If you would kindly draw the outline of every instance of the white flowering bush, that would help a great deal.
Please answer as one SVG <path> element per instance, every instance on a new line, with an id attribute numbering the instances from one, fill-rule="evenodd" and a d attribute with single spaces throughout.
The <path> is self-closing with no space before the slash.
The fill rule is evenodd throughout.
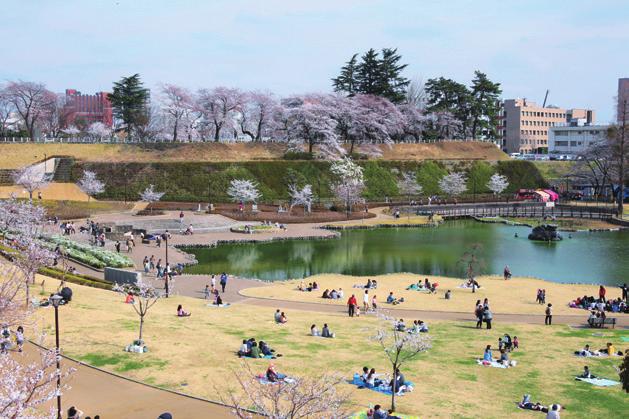
<path id="1" fill-rule="evenodd" d="M 58 235 L 42 238 L 49 248 L 53 248 L 58 245 L 63 248 L 67 256 L 78 261 L 93 267 L 101 269 L 105 267 L 123 268 L 133 266 L 133 261 L 128 257 L 119 253 L 103 249 L 86 244 L 77 242 Z"/>

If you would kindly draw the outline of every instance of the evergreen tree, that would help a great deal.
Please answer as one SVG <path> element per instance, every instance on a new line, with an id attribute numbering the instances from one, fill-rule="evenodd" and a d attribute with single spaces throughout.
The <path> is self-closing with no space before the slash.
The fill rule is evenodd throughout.
<path id="1" fill-rule="evenodd" d="M 502 92 L 500 87 L 500 83 L 494 83 L 487 78 L 487 75 L 479 71 L 475 71 L 475 76 L 472 82 L 471 93 L 472 98 L 471 103 L 471 115 L 472 123 L 471 132 L 472 138 L 477 138 L 483 136 L 491 139 L 496 138 L 496 127 L 499 108 L 499 98 Z"/>
<path id="2" fill-rule="evenodd" d="M 380 95 L 381 93 L 382 80 L 381 69 L 381 62 L 378 54 L 372 47 L 361 57 L 361 61 L 357 68 L 357 74 L 356 78 L 357 84 L 357 92 L 363 94 Z"/>
<path id="3" fill-rule="evenodd" d="M 128 77 L 124 77 L 113 85 L 113 91 L 109 96 L 112 105 L 114 116 L 121 121 L 129 133 L 135 132 L 136 128 L 146 122 L 148 115 L 149 90 L 143 87 L 139 73 Z"/>
<path id="4" fill-rule="evenodd" d="M 379 95 L 385 97 L 394 103 L 402 103 L 406 98 L 406 89 L 410 82 L 407 78 L 401 76 L 402 71 L 407 67 L 407 64 L 400 64 L 401 56 L 397 53 L 397 49 L 386 48 L 382 50 L 382 57 L 380 61 L 380 91 Z"/>
<path id="5" fill-rule="evenodd" d="M 466 86 L 451 79 L 447 79 L 440 77 L 436 79 L 429 79 L 425 86 L 427 98 L 427 110 L 430 112 L 448 112 L 455 116 L 457 120 L 461 123 L 461 127 L 457 136 L 458 138 L 466 138 L 470 125 L 471 103 L 472 95 L 470 91 Z"/>
<path id="6" fill-rule="evenodd" d="M 384 48 L 379 54 L 373 47 L 362 55 L 359 63 L 356 54 L 342 67 L 340 75 L 332 79 L 334 90 L 338 92 L 345 92 L 349 97 L 358 94 L 372 95 L 384 97 L 397 104 L 405 101 L 406 89 L 410 81 L 401 75 L 408 64 L 400 64 L 401 56 L 397 53 L 397 49 Z"/>
<path id="7" fill-rule="evenodd" d="M 333 83 L 334 91 L 339 92 L 345 92 L 349 97 L 353 96 L 356 92 L 356 87 L 357 83 L 356 79 L 357 65 L 357 60 L 358 54 L 354 54 L 348 62 L 341 68 L 341 72 L 339 76 L 332 79 Z"/>

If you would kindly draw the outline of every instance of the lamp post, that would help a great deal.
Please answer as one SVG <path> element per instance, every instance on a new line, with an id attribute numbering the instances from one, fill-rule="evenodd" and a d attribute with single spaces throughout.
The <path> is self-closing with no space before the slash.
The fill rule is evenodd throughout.
<path id="1" fill-rule="evenodd" d="M 163 236 L 165 244 L 165 259 L 166 267 L 165 265 L 166 275 L 164 276 L 165 280 L 165 295 L 167 299 L 169 296 L 169 274 L 170 274 L 167 270 L 168 267 L 169 269 L 168 260 L 168 238 L 169 234 L 167 229 Z M 172 272 L 172 267 L 171 270 Z"/>
<path id="2" fill-rule="evenodd" d="M 57 379 L 57 415 L 58 419 L 62 419 L 61 396 L 61 379 L 60 360 L 59 335 L 59 328 L 58 309 L 60 304 L 63 299 L 59 294 L 55 294 L 49 299 L 54 308 L 55 312 L 55 327 L 56 349 L 56 357 Z"/>

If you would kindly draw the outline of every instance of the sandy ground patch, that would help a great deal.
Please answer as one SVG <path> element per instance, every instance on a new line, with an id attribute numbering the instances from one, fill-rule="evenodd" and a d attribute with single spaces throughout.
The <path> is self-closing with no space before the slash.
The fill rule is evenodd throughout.
<path id="1" fill-rule="evenodd" d="M 88 195 L 83 192 L 75 183 L 55 183 L 53 182 L 41 189 L 42 199 L 49 200 L 87 201 L 88 201 Z M 12 186 L 0 186 L 0 198 L 8 198 L 13 193 L 19 198 L 29 198 L 28 192 L 18 185 L 14 185 Z M 37 199 L 39 190 L 36 190 L 33 194 L 33 199 Z"/>
<path id="2" fill-rule="evenodd" d="M 391 291 L 398 298 L 403 297 L 406 301 L 399 305 L 384 305 L 393 310 L 402 309 L 467 312 L 473 313 L 476 301 L 488 298 L 494 313 L 536 314 L 543 315 L 545 307 L 535 302 L 537 288 L 546 289 L 546 302 L 553 304 L 555 314 L 588 316 L 586 310 L 568 308 L 569 302 L 579 296 L 588 295 L 598 296 L 598 286 L 587 285 L 560 284 L 532 278 L 514 278 L 507 281 L 495 276 L 485 276 L 478 279 L 482 287 L 474 293 L 469 289 L 458 288 L 465 281 L 455 278 L 451 278 L 403 273 L 369 277 L 378 281 L 378 288 L 369 292 L 370 296 L 376 295 L 382 305 Z M 320 288 L 317 292 L 301 292 L 296 289 L 302 280 L 295 280 L 272 283 L 269 287 L 245 289 L 241 293 L 248 296 L 294 301 L 311 302 L 344 306 L 349 296 L 354 293 L 362 304 L 363 289 L 352 288 L 356 284 L 366 284 L 368 277 L 357 277 L 334 274 L 323 274 L 304 279 L 305 284 L 316 280 Z M 405 289 L 412 283 L 428 278 L 431 283 L 439 282 L 437 294 L 431 294 Z M 325 289 L 338 289 L 343 288 L 346 297 L 341 301 L 320 298 Z M 607 298 L 616 298 L 621 296 L 620 288 L 608 286 Z M 448 288 L 452 293 L 452 297 L 449 301 L 443 297 Z M 614 314 L 614 316 L 628 316 L 625 314 Z"/>

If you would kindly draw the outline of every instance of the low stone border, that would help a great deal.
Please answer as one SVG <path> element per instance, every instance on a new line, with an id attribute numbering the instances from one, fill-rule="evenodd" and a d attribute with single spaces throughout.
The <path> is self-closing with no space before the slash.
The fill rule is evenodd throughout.
<path id="1" fill-rule="evenodd" d="M 498 223 L 513 226 L 523 226 L 533 228 L 534 226 L 527 223 L 522 223 L 504 219 L 491 220 L 483 219 L 479 217 L 473 216 L 469 216 L 477 222 L 494 224 Z M 605 232 L 613 232 L 620 231 L 626 229 L 625 227 L 617 227 L 615 228 L 598 228 L 582 229 L 558 228 L 557 231 L 566 232 Z"/>
<path id="2" fill-rule="evenodd" d="M 355 229 L 358 230 L 364 230 L 380 228 L 426 228 L 437 227 L 443 222 L 436 222 L 438 223 L 426 224 L 385 224 L 363 225 L 351 225 L 347 226 L 341 225 L 336 226 L 334 225 L 325 225 L 320 227 L 321 229 L 334 231 L 351 230 Z"/>

